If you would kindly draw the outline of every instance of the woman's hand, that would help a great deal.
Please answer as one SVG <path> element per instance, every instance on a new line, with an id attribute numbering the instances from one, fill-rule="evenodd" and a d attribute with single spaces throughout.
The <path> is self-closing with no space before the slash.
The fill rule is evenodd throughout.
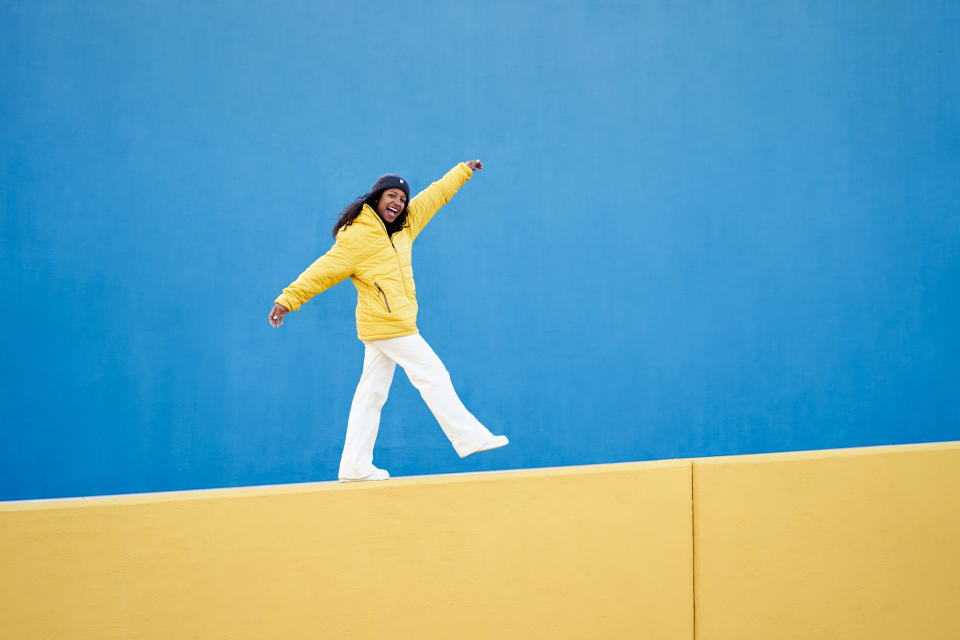
<path id="1" fill-rule="evenodd" d="M 480 170 L 484 167 L 482 163 L 478 158 L 473 160 L 463 162 L 468 166 L 474 171 Z"/>
<path id="2" fill-rule="evenodd" d="M 290 311 L 278 303 L 275 305 L 268 315 L 268 319 L 271 325 L 276 328 L 282 326 L 284 315 Z"/>

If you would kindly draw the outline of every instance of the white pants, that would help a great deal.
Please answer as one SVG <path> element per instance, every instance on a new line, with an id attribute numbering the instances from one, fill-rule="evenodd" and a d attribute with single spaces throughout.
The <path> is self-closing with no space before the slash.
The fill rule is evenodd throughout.
<path id="1" fill-rule="evenodd" d="M 372 462 L 374 445 L 378 433 L 381 409 L 386 401 L 397 363 L 403 368 L 411 382 L 419 392 L 458 454 L 463 457 L 477 450 L 493 436 L 464 406 L 455 392 L 448 372 L 436 354 L 419 334 L 365 342 L 365 354 L 362 374 L 351 405 L 344 447 L 339 470 L 339 478 L 359 478 L 371 474 L 376 468 Z"/>

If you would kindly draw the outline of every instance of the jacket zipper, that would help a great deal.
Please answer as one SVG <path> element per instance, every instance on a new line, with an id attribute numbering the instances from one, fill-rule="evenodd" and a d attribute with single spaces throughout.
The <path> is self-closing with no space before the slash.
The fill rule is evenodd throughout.
<path id="1" fill-rule="evenodd" d="M 388 313 L 392 313 L 385 293 L 384 291 L 377 282 L 374 282 L 374 283 L 376 287 L 380 292 L 383 297 L 384 302 L 386 306 Z"/>
<path id="2" fill-rule="evenodd" d="M 404 288 L 405 295 L 410 298 L 409 291 L 406 284 L 406 279 L 403 273 L 402 266 L 399 258 L 399 254 L 394 244 L 390 238 L 391 245 L 393 248 L 398 264 L 398 268 L 400 272 L 401 278 Z"/>
<path id="3" fill-rule="evenodd" d="M 387 229 L 385 224 L 378 214 L 374 213 L 388 237 L 388 239 L 394 251 L 400 273 L 405 295 L 410 299 L 410 294 L 406 284 L 406 280 L 402 269 L 402 265 L 399 258 L 399 254 Z M 384 293 L 384 298 L 386 303 L 386 297 Z M 388 311 L 389 313 L 389 305 L 387 305 Z M 379 284 L 376 288 L 380 289 Z M 380 293 L 383 293 L 382 288 Z"/>

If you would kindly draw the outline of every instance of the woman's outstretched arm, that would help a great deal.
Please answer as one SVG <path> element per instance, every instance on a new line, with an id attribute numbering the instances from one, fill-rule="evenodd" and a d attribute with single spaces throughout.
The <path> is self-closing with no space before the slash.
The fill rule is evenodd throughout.
<path id="1" fill-rule="evenodd" d="M 440 208 L 448 202 L 453 196 L 472 176 L 473 172 L 483 169 L 483 163 L 478 159 L 459 163 L 438 180 L 412 198 L 408 206 L 408 217 L 413 237 L 417 236 Z"/>
<path id="2" fill-rule="evenodd" d="M 268 316 L 271 326 L 278 327 L 282 325 L 283 316 L 290 311 L 294 311 L 311 298 L 348 277 L 354 272 L 354 259 L 350 244 L 346 241 L 347 232 L 342 230 L 339 234 L 334 246 L 305 270 L 294 282 L 290 284 L 276 300 Z"/>

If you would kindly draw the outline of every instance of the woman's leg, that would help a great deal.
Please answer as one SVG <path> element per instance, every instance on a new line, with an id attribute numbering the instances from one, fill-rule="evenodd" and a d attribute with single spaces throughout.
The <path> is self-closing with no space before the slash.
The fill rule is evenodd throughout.
<path id="1" fill-rule="evenodd" d="M 345 441 L 338 477 L 349 479 L 363 478 L 378 471 L 372 462 L 374 446 L 378 432 L 381 410 L 387 398 L 395 370 L 395 363 L 372 342 L 365 343 L 363 371 L 354 396 L 349 416 Z"/>
<path id="2" fill-rule="evenodd" d="M 436 354 L 419 334 L 375 341 L 376 346 L 393 361 L 403 368 L 412 384 L 416 387 L 460 457 L 466 456 L 479 450 L 495 436 L 464 407 L 455 391 L 448 372 Z"/>

